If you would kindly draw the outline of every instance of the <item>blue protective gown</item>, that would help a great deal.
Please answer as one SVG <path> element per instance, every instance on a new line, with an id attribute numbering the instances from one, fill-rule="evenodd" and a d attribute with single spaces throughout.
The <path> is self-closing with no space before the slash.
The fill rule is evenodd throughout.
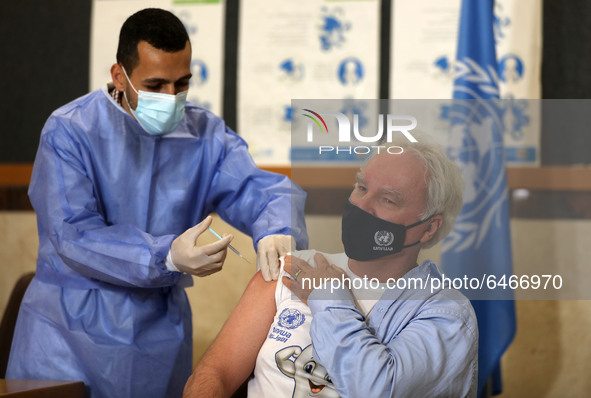
<path id="1" fill-rule="evenodd" d="M 192 370 L 192 332 L 190 307 L 184 288 L 192 283 L 191 276 L 166 270 L 164 261 L 174 238 L 214 211 L 238 229 L 253 237 L 254 242 L 269 234 L 293 234 L 300 248 L 307 245 L 303 212 L 305 193 L 285 177 L 257 169 L 247 150 L 247 144 L 228 128 L 221 119 L 203 109 L 187 103 L 185 116 L 176 131 L 160 137 L 147 134 L 131 116 L 111 98 L 105 87 L 80 98 L 54 112 L 43 129 L 29 190 L 30 200 L 38 216 L 39 248 L 36 275 L 24 297 L 18 319 L 6 378 L 33 379 L 82 380 L 93 397 L 180 397 L 186 381 Z"/>

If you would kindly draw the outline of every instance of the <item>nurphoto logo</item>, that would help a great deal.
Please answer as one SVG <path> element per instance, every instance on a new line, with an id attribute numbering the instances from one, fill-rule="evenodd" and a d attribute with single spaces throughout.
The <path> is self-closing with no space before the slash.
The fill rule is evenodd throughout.
<path id="1" fill-rule="evenodd" d="M 342 153 L 362 155 L 368 154 L 376 149 L 379 154 L 382 149 L 392 154 L 402 154 L 403 148 L 399 146 L 380 145 L 383 141 L 385 133 L 386 142 L 391 143 L 395 134 L 401 133 L 411 142 L 418 142 L 409 131 L 417 127 L 417 119 L 409 115 L 397 115 L 387 114 L 385 118 L 383 114 L 378 114 L 378 126 L 377 131 L 374 135 L 361 134 L 359 127 L 359 114 L 353 114 L 353 122 L 351 123 L 348 116 L 340 112 L 316 112 L 310 109 L 303 109 L 304 113 L 302 115 L 308 118 L 307 127 L 307 142 L 314 142 L 314 130 L 318 130 L 320 133 L 329 134 L 328 126 L 324 117 L 334 117 L 337 123 L 338 137 L 339 144 L 347 143 L 350 144 L 353 142 L 373 145 L 348 145 L 343 146 L 339 145 L 321 145 L 318 147 L 319 155 L 326 153 Z M 354 142 L 352 139 L 351 132 L 353 132 Z"/>

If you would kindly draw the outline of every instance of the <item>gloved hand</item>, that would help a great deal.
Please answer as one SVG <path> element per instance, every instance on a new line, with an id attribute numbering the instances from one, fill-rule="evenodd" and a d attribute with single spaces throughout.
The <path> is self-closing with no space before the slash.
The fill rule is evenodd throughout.
<path id="1" fill-rule="evenodd" d="M 202 277 L 220 271 L 223 265 L 227 252 L 227 248 L 234 236 L 228 234 L 224 234 L 222 239 L 210 244 L 199 246 L 196 245 L 197 238 L 212 224 L 212 217 L 208 216 L 200 223 L 189 229 L 179 236 L 172 242 L 170 251 L 172 261 L 179 271 Z"/>
<path id="2" fill-rule="evenodd" d="M 266 281 L 277 280 L 279 275 L 279 257 L 287 254 L 296 247 L 295 239 L 290 235 L 270 235 L 259 240 L 257 247 L 257 266 L 261 271 L 263 277 Z"/>

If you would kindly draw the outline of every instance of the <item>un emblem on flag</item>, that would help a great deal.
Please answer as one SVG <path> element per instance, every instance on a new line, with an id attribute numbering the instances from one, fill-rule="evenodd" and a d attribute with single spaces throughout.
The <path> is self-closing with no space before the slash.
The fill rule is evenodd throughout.
<path id="1" fill-rule="evenodd" d="M 502 207 L 501 203 L 506 199 L 506 176 L 504 160 L 503 133 L 504 126 L 498 99 L 478 99 L 454 100 L 451 109 L 451 125 L 449 139 L 448 154 L 460 167 L 465 184 L 464 195 L 464 206 L 456 221 L 456 226 L 444 243 L 444 250 L 462 251 L 472 247 L 480 246 L 493 225 L 495 219 Z"/>

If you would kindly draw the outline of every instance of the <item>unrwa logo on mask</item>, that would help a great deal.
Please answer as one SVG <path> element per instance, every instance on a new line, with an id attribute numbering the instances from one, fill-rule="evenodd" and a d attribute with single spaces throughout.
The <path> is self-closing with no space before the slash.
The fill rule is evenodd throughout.
<path id="1" fill-rule="evenodd" d="M 327 124 L 322 115 L 327 116 L 332 116 L 336 118 L 338 129 L 338 136 L 339 142 L 351 142 L 351 130 L 353 131 L 354 136 L 357 141 L 365 143 L 376 143 L 382 140 L 384 133 L 384 115 L 380 114 L 378 117 L 378 130 L 376 134 L 372 136 L 362 135 L 359 129 L 359 114 L 353 114 L 353 129 L 351 129 L 351 125 L 349 118 L 345 114 L 338 112 L 326 112 L 318 113 L 309 109 L 302 110 L 309 113 L 303 113 L 304 116 L 310 119 L 307 124 L 307 142 L 313 142 L 314 130 L 314 126 L 317 126 L 320 131 L 329 134 Z M 418 142 L 409 131 L 417 127 L 417 121 L 415 117 L 408 115 L 394 115 L 388 114 L 386 118 L 386 138 L 387 142 L 392 142 L 393 132 L 400 132 L 411 142 Z M 400 124 L 400 121 L 407 122 L 406 124 Z"/>
<path id="2" fill-rule="evenodd" d="M 376 250 L 385 250 L 390 251 L 394 249 L 390 247 L 394 241 L 394 233 L 387 231 L 381 230 L 374 233 L 374 241 L 378 246 L 373 248 Z"/>

